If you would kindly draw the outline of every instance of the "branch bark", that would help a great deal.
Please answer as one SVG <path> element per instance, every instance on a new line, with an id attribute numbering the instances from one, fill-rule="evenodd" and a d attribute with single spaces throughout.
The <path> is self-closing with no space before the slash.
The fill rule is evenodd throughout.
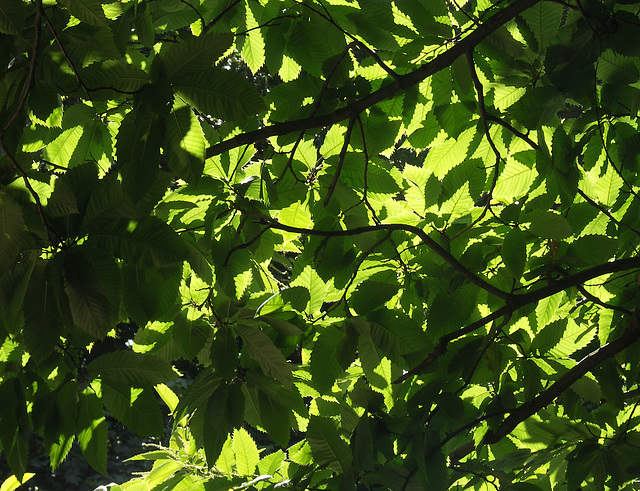
<path id="1" fill-rule="evenodd" d="M 631 320 L 631 327 L 626 328 L 617 339 L 597 349 L 586 356 L 574 367 L 561 377 L 552 385 L 533 399 L 525 403 L 511 412 L 507 418 L 494 430 L 489 430 L 483 440 L 483 444 L 491 444 L 499 442 L 502 438 L 510 433 L 519 424 L 552 402 L 580 378 L 600 364 L 628 347 L 640 338 L 640 331 L 637 325 L 637 321 Z M 637 313 L 632 316 L 633 320 L 637 318 Z"/>
<path id="2" fill-rule="evenodd" d="M 316 128 L 329 126 L 354 117 L 369 108 L 417 84 L 450 65 L 458 58 L 471 50 L 498 29 L 517 16 L 542 0 L 516 0 L 515 2 L 498 12 L 480 25 L 466 37 L 452 46 L 446 51 L 432 60 L 413 71 L 401 76 L 396 80 L 353 103 L 328 114 L 292 121 L 273 124 L 257 130 L 243 133 L 207 148 L 206 157 L 210 158 L 242 145 L 251 144 L 266 138 Z"/>
<path id="3" fill-rule="evenodd" d="M 421 228 L 409 225 L 401 224 L 382 224 L 360 227 L 344 230 L 325 230 L 309 229 L 282 224 L 266 217 L 262 216 L 260 222 L 266 226 L 272 228 L 297 233 L 304 235 L 311 235 L 329 237 L 337 237 L 352 236 L 370 232 L 383 231 L 403 231 L 411 233 L 419 237 L 427 247 L 435 253 L 450 265 L 466 279 L 475 285 L 495 296 L 504 300 L 508 300 L 511 295 L 492 285 L 482 278 L 476 275 L 470 271 L 443 247 L 433 239 Z"/>
<path id="4" fill-rule="evenodd" d="M 555 281 L 544 287 L 521 295 L 509 295 L 504 306 L 489 315 L 458 330 L 441 337 L 433 351 L 415 367 L 409 370 L 392 383 L 400 383 L 420 373 L 430 365 L 440 356 L 445 353 L 448 343 L 478 329 L 486 324 L 503 316 L 511 314 L 520 308 L 546 298 L 566 289 L 579 286 L 589 280 L 606 274 L 640 268 L 640 257 L 633 257 L 606 263 L 589 268 L 574 274 L 566 276 L 559 280 Z"/>

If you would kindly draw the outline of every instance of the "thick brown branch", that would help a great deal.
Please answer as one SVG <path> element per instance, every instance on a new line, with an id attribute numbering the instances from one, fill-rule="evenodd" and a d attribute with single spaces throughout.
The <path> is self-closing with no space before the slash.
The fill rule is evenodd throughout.
<path id="1" fill-rule="evenodd" d="M 525 403 L 511 413 L 496 430 L 490 430 L 485 436 L 483 443 L 488 444 L 496 443 L 513 430 L 519 424 L 552 402 L 581 377 L 604 361 L 611 358 L 635 342 L 640 338 L 640 331 L 632 319 L 632 326 L 626 329 L 620 337 L 587 355 L 574 367 L 561 377 L 552 385 L 533 399 Z M 633 319 L 638 316 L 634 313 Z"/>
<path id="2" fill-rule="evenodd" d="M 417 365 L 393 382 L 400 383 L 420 373 L 439 358 L 446 350 L 448 343 L 478 329 L 486 324 L 503 316 L 509 315 L 522 307 L 539 301 L 569 288 L 578 287 L 589 280 L 606 274 L 640 268 L 640 257 L 633 257 L 606 263 L 587 269 L 553 282 L 547 286 L 524 294 L 508 296 L 506 305 L 485 317 L 458 330 L 441 337 L 433 351 Z"/>
<path id="3" fill-rule="evenodd" d="M 508 306 L 504 306 L 494 312 L 458 330 L 440 337 L 436 346 L 433 350 L 422 362 L 392 382 L 396 384 L 400 383 L 420 373 L 437 360 L 441 355 L 445 353 L 449 342 L 468 334 L 501 317 L 510 315 L 515 309 Z"/>
<path id="4" fill-rule="evenodd" d="M 299 120 L 273 124 L 257 130 L 241 134 L 221 142 L 208 148 L 206 156 L 209 158 L 245 144 L 251 144 L 266 138 L 314 128 L 319 128 L 338 123 L 356 116 L 367 109 L 415 85 L 452 64 L 456 59 L 472 49 L 494 32 L 512 19 L 540 1 L 541 0 L 518 0 L 512 4 L 498 12 L 464 38 L 436 58 L 410 73 L 401 76 L 396 80 L 355 102 L 328 114 Z"/>
<path id="5" fill-rule="evenodd" d="M 514 295 L 511 299 L 511 304 L 518 308 L 533 303 L 567 289 L 581 285 L 594 278 L 607 274 L 640 268 L 640 257 L 633 257 L 616 260 L 598 265 L 567 276 L 557 280 L 542 288 L 520 295 Z"/>

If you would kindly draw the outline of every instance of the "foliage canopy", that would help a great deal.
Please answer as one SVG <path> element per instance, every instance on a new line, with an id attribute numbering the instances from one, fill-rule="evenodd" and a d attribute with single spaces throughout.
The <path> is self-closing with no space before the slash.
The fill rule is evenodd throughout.
<path id="1" fill-rule="evenodd" d="M 18 481 L 27 473 L 29 437 L 39 434 L 55 470 L 76 440 L 91 467 L 105 473 L 108 448 L 105 411 L 142 436 L 162 436 L 163 422 L 158 397 L 170 408 L 174 420 L 170 444 L 137 457 L 153 461 L 153 471 L 112 490 L 317 489 L 493 489 L 516 490 L 632 489 L 640 469 L 640 336 L 637 247 L 640 243 L 640 134 L 640 1 L 336 0 L 1 0 L 0 17 L 0 448 Z M 193 361 L 201 370 L 185 392 L 171 390 L 177 360 Z M 129 347 L 115 351 L 107 347 L 123 321 L 138 326 Z"/>

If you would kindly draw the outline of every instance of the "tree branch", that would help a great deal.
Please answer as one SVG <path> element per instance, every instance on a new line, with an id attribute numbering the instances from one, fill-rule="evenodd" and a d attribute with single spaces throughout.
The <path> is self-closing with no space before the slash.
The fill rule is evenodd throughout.
<path id="1" fill-rule="evenodd" d="M 586 356 L 574 367 L 561 377 L 552 385 L 533 399 L 525 403 L 513 411 L 509 415 L 497 429 L 488 431 L 483 440 L 484 445 L 496 443 L 513 430 L 518 424 L 534 414 L 552 402 L 580 378 L 600 364 L 628 347 L 640 338 L 640 328 L 638 320 L 640 311 L 636 310 L 631 319 L 629 325 L 617 339 L 597 349 Z"/>
<path id="2" fill-rule="evenodd" d="M 508 295 L 505 305 L 489 315 L 458 330 L 441 337 L 433 351 L 422 361 L 392 383 L 400 383 L 415 375 L 419 374 L 445 353 L 448 343 L 478 329 L 486 324 L 503 316 L 510 315 L 518 309 L 529 304 L 537 302 L 554 294 L 572 287 L 576 287 L 591 279 L 610 273 L 640 268 L 640 257 L 633 257 L 605 263 L 579 272 L 572 275 L 568 275 L 542 288 L 519 295 L 512 294 Z"/>
<path id="3" fill-rule="evenodd" d="M 2 141 L 6 132 L 13 124 L 19 116 L 26 102 L 29 92 L 33 85 L 38 52 L 38 47 L 41 35 L 41 18 L 43 14 L 42 5 L 42 0 L 35 0 L 35 5 L 36 9 L 34 23 L 34 39 L 32 45 L 32 51 L 26 83 L 25 83 L 16 108 L 12 115 L 3 126 L 0 132 L 0 141 Z"/>
<path id="4" fill-rule="evenodd" d="M 383 224 L 360 227 L 344 230 L 326 230 L 308 229 L 286 225 L 264 216 L 258 221 L 271 228 L 297 233 L 304 235 L 311 235 L 329 237 L 339 237 L 352 236 L 370 232 L 385 231 L 403 231 L 412 233 L 420 238 L 426 246 L 450 265 L 467 280 L 496 297 L 507 300 L 511 295 L 490 284 L 485 280 L 470 271 L 445 249 L 433 239 L 422 229 L 414 226 L 402 224 Z"/>
<path id="5" fill-rule="evenodd" d="M 337 184 L 344 162 L 349 144 L 350 143 L 351 135 L 356 119 L 357 118 L 353 118 L 349 120 L 349 121 L 344 139 L 344 142 L 339 155 L 337 165 L 334 174 L 323 203 L 326 208 L 329 202 Z"/>
<path id="6" fill-rule="evenodd" d="M 498 12 L 460 41 L 443 53 L 414 71 L 401 76 L 396 80 L 353 103 L 325 115 L 270 125 L 260 129 L 237 135 L 212 146 L 207 149 L 206 157 L 210 158 L 242 145 L 251 144 L 266 138 L 314 128 L 325 127 L 353 117 L 373 106 L 415 85 L 452 64 L 456 59 L 472 49 L 503 25 L 541 0 L 517 0 L 513 4 Z"/>

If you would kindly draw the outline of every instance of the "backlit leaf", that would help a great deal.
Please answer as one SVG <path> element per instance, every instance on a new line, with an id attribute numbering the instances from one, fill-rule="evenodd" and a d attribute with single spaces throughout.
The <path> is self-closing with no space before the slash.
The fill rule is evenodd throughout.
<path id="1" fill-rule="evenodd" d="M 290 387 L 292 383 L 292 378 L 291 369 L 282 353 L 276 347 L 268 336 L 262 331 L 256 328 L 241 325 L 237 325 L 236 329 L 238 333 L 242 338 L 248 354 L 252 358 L 257 361 L 265 374 L 278 380 L 286 387 Z"/>

